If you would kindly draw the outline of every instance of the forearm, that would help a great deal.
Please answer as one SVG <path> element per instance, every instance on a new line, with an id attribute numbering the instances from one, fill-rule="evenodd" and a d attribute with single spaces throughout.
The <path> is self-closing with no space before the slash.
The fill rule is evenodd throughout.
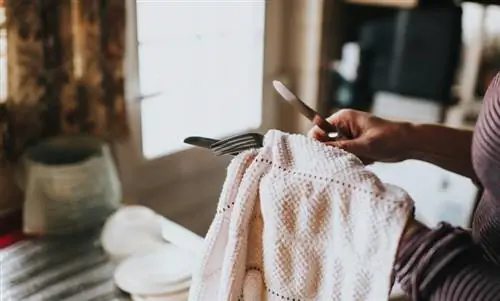
<path id="1" fill-rule="evenodd" d="M 399 251 L 395 270 L 397 277 L 403 288 L 411 297 L 413 301 L 423 300 L 440 301 L 479 301 L 500 300 L 500 269 L 491 263 L 486 262 L 479 248 L 473 243 L 469 232 L 457 228 L 453 228 L 448 225 L 432 230 L 414 221 L 410 221 L 405 231 Z"/>
<path id="2" fill-rule="evenodd" d="M 428 162 L 450 171 L 467 177 L 477 182 L 475 173 L 473 169 L 471 155 L 472 135 L 472 131 L 468 130 L 456 129 L 439 125 L 423 124 L 408 124 L 406 136 L 408 147 L 407 159 L 414 159 Z"/>

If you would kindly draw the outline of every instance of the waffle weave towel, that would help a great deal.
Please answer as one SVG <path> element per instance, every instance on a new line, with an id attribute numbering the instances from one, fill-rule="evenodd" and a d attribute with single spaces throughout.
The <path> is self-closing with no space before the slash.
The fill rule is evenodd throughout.
<path id="1" fill-rule="evenodd" d="M 272 301 L 276 300 L 309 301 L 381 301 L 389 299 L 392 270 L 400 237 L 413 206 L 412 200 L 402 189 L 383 183 L 353 155 L 339 149 L 327 146 L 300 135 L 288 134 L 272 129 L 265 136 L 264 145 L 261 149 L 247 151 L 234 158 L 230 165 L 220 198 L 216 215 L 208 231 L 200 267 L 194 272 L 189 301 Z"/>

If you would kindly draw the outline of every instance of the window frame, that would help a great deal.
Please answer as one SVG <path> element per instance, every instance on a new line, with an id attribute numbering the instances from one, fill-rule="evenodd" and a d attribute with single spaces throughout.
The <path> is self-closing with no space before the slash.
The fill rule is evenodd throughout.
<path id="1" fill-rule="evenodd" d="M 144 157 L 142 151 L 141 101 L 147 101 L 147 95 L 141 95 L 139 74 L 138 22 L 136 12 L 137 8 L 136 0 L 127 0 L 127 26 L 125 38 L 126 49 L 125 54 L 124 70 L 127 75 L 125 82 L 125 94 L 130 130 L 130 137 L 125 141 L 115 143 L 113 147 L 117 159 L 125 195 L 133 199 L 139 191 L 149 190 L 183 178 L 188 179 L 201 174 L 206 174 L 226 167 L 229 162 L 228 158 L 214 157 L 210 152 L 196 148 L 192 148 L 165 156 L 149 160 Z M 284 18 L 283 9 L 287 1 L 266 1 L 264 64 L 265 68 L 263 81 L 271 83 L 272 79 L 281 79 L 285 81 L 287 77 L 282 73 L 284 60 L 282 55 L 283 41 Z M 264 89 L 263 98 L 264 99 L 262 125 L 258 132 L 277 127 L 279 103 L 270 85 Z M 169 170 L 173 172 L 165 172 Z"/>

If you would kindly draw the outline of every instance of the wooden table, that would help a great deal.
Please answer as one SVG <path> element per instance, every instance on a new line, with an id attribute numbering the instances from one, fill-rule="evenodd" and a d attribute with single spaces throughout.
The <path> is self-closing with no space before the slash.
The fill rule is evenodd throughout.
<path id="1" fill-rule="evenodd" d="M 129 297 L 114 286 L 112 277 L 115 266 L 108 258 L 99 245 L 99 231 L 93 231 L 88 233 L 73 236 L 55 239 L 42 238 L 21 242 L 0 251 L 0 300 L 5 301 L 88 301 L 130 301 Z"/>

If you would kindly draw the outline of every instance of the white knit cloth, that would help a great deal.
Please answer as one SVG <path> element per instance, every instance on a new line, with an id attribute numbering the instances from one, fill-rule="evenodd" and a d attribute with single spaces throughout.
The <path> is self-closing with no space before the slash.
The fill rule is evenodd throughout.
<path id="1" fill-rule="evenodd" d="M 367 170 L 355 156 L 336 148 L 329 147 L 300 135 L 292 135 L 273 130 L 266 134 L 263 148 L 242 153 L 231 162 L 220 198 L 216 215 L 206 237 L 206 243 L 200 268 L 194 274 L 189 301 L 272 301 L 276 300 L 305 301 L 382 301 L 388 299 L 391 285 L 391 275 L 399 240 L 413 205 L 412 200 L 402 189 L 382 183 L 374 174 Z"/>

